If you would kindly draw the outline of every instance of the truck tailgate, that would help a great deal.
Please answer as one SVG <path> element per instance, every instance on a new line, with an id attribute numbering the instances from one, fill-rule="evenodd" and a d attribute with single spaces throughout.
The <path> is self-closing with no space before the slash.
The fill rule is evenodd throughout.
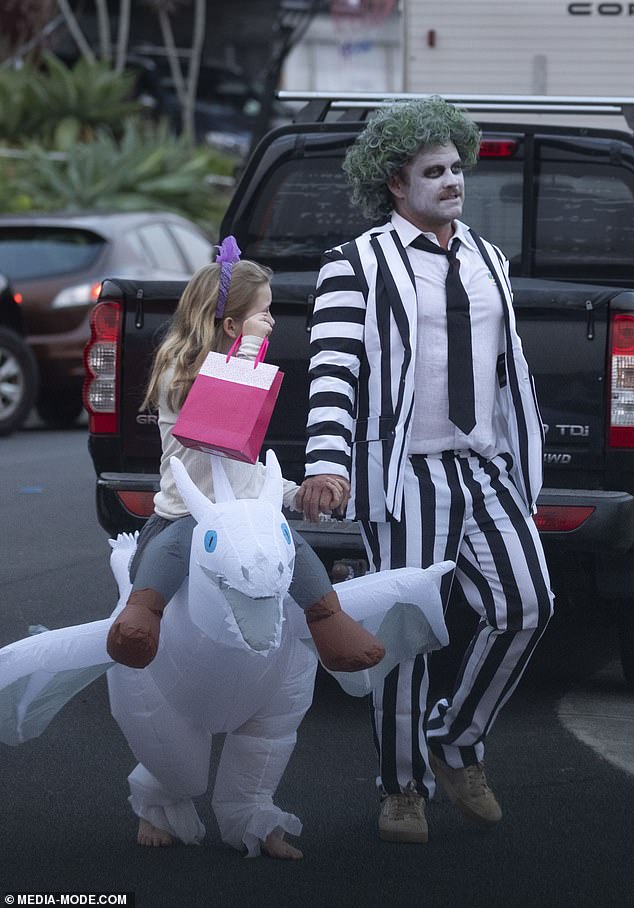
<path id="1" fill-rule="evenodd" d="M 518 278 L 513 281 L 516 316 L 527 359 L 535 377 L 537 393 L 546 434 L 545 459 L 545 485 L 553 487 L 602 488 L 605 465 L 605 438 L 607 389 L 605 380 L 607 353 L 609 302 L 621 292 L 617 288 Z M 275 448 L 289 477 L 299 481 L 303 478 L 305 434 L 304 429 L 308 395 L 309 317 L 309 299 L 316 275 L 305 273 L 287 273 L 275 277 L 273 284 L 273 311 L 277 321 L 268 355 L 286 374 L 265 443 Z"/>
<path id="2" fill-rule="evenodd" d="M 604 287 L 518 278 L 513 281 L 515 313 L 527 360 L 535 379 L 537 395 L 545 431 L 544 485 L 548 487 L 602 488 L 605 459 L 606 411 L 608 390 L 605 379 L 607 355 L 609 303 L 620 291 Z"/>
<path id="3" fill-rule="evenodd" d="M 546 433 L 544 485 L 551 487 L 601 488 L 604 484 L 607 389 L 606 376 L 609 302 L 621 292 L 615 288 L 518 278 L 513 281 L 518 328 L 535 381 Z M 310 295 L 317 275 L 300 271 L 273 277 L 273 311 L 277 322 L 267 358 L 281 367 L 285 376 L 265 443 L 275 448 L 289 478 L 300 480 L 303 476 L 308 377 Z M 141 461 L 156 464 L 160 450 L 155 414 L 139 411 L 154 348 L 174 310 L 185 282 L 132 282 L 128 293 L 125 280 L 119 282 L 126 303 L 121 372 L 120 425 L 125 470 L 141 466 Z M 153 337 L 152 349 L 148 349 L 147 336 Z"/>

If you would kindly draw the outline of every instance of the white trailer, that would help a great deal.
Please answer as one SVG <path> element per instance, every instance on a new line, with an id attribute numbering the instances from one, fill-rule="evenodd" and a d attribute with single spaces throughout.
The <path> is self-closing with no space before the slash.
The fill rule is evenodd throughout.
<path id="1" fill-rule="evenodd" d="M 281 87 L 294 91 L 319 91 L 335 93 L 354 91 L 375 91 L 398 92 L 403 90 L 403 63 L 402 56 L 403 42 L 402 9 L 396 4 L 390 15 L 379 19 L 352 14 L 345 17 L 322 14 L 316 15 L 302 39 L 292 50 L 284 64 Z M 353 11 L 357 6 L 350 4 Z"/>
<path id="2" fill-rule="evenodd" d="M 634 92 L 634 2 L 568 2 L 562 0 L 418 0 L 403 0 L 403 92 L 458 93 L 462 92 L 522 95 L 631 96 Z"/>
<path id="3" fill-rule="evenodd" d="M 627 117 L 632 124 L 630 100 L 634 93 L 634 2 L 571 2 L 567 0 L 402 0 L 391 7 L 391 15 L 380 22 L 353 16 L 345 26 L 331 16 L 317 16 L 304 37 L 291 54 L 285 67 L 282 84 L 287 90 L 335 93 L 358 91 L 381 93 L 417 93 L 456 96 L 511 96 L 509 100 L 538 95 L 551 100 L 572 98 L 577 110 L 576 124 L 606 127 L 605 117 L 587 116 L 579 104 L 582 98 L 609 98 L 627 99 Z M 494 107 L 496 119 L 507 120 L 500 103 Z M 538 122 L 550 122 L 554 117 L 540 113 L 534 116 Z M 522 117 L 532 116 L 529 106 L 523 105 Z M 355 4 L 371 8 L 373 0 Z M 479 114 L 492 109 L 480 106 Z M 613 125 L 623 127 L 621 117 Z"/>

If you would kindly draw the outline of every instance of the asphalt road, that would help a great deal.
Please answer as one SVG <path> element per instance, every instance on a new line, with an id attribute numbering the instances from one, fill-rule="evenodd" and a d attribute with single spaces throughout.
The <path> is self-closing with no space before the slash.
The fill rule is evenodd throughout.
<path id="1" fill-rule="evenodd" d="M 365 701 L 346 697 L 328 677 L 320 675 L 313 706 L 300 729 L 298 744 L 278 793 L 278 803 L 302 817 L 304 861 L 291 864 L 264 859 L 248 860 L 221 844 L 207 797 L 198 806 L 209 833 L 201 846 L 149 850 L 135 846 L 135 820 L 127 804 L 127 776 L 135 762 L 110 714 L 105 681 L 96 681 L 65 708 L 41 738 L 14 749 L 0 745 L 0 905 L 8 892 L 135 892 L 137 908 L 269 908 L 352 908 L 358 906 L 400 906 L 416 908 L 633 908 L 634 899 L 634 765 L 610 763 L 601 754 L 602 703 L 616 695 L 625 712 L 634 699 L 611 667 L 617 655 L 613 628 L 593 615 L 557 615 L 518 692 L 495 726 L 487 751 L 488 776 L 504 808 L 504 821 L 493 831 L 484 833 L 469 826 L 442 797 L 428 807 L 431 841 L 427 846 L 381 844 L 376 832 L 375 764 Z M 109 570 L 107 537 L 97 524 L 94 507 L 94 479 L 86 445 L 85 428 L 56 433 L 32 427 L 0 442 L 0 646 L 27 635 L 29 625 L 63 626 L 105 617 L 114 605 L 116 591 Z M 595 721 L 585 717 L 599 746 L 583 743 L 564 721 L 572 709 L 583 712 L 588 690 L 593 696 Z M 437 686 L 444 686 L 459 655 L 459 632 L 454 647 L 436 660 Z"/>

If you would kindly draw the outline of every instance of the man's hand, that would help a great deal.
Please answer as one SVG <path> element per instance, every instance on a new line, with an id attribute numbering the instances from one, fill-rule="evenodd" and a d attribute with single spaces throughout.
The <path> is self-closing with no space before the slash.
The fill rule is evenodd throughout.
<path id="1" fill-rule="evenodd" d="M 313 522 L 318 523 L 320 513 L 329 514 L 334 510 L 343 512 L 348 502 L 350 491 L 350 483 L 344 477 L 333 474 L 322 474 L 305 479 L 298 491 L 295 500 L 295 507 L 302 510 L 306 519 Z"/>

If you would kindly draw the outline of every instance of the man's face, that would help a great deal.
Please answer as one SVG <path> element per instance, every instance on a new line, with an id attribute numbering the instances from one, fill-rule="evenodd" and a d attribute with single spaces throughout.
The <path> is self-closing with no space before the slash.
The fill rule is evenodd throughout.
<path id="1" fill-rule="evenodd" d="M 396 211 L 424 231 L 433 232 L 440 228 L 445 227 L 462 214 L 464 195 L 464 184 L 462 163 L 454 144 L 424 148 L 395 176 L 390 179 L 388 186 L 394 197 L 394 206 Z"/>

